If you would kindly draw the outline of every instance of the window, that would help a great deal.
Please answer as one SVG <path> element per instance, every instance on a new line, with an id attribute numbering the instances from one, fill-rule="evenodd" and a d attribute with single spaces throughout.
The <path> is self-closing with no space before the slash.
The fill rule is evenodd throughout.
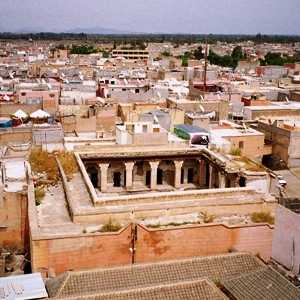
<path id="1" fill-rule="evenodd" d="M 244 148 L 244 141 L 239 141 L 239 148 L 242 149 Z"/>

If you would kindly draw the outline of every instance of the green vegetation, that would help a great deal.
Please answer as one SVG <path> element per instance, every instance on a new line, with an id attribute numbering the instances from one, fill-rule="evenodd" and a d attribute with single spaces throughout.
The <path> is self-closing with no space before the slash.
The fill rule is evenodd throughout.
<path id="1" fill-rule="evenodd" d="M 264 58 L 260 60 L 260 65 L 264 66 L 271 65 L 283 66 L 286 63 L 293 63 L 299 61 L 299 59 L 283 56 L 282 53 L 267 52 L 267 53 Z"/>
<path id="2" fill-rule="evenodd" d="M 227 55 L 221 56 L 215 53 L 214 51 L 210 50 L 208 57 L 208 60 L 213 64 L 219 65 L 224 67 L 228 67 L 235 68 L 240 60 L 244 60 L 247 58 L 246 57 L 242 50 L 241 45 L 240 47 L 239 45 L 235 47 L 232 52 L 231 55 Z"/>
<path id="3" fill-rule="evenodd" d="M 238 148 L 231 148 L 229 154 L 235 156 L 241 156 L 242 154 L 242 149 Z"/>
<path id="4" fill-rule="evenodd" d="M 206 211 L 201 211 L 200 214 L 204 223 L 211 223 L 215 220 L 216 216 L 217 215 L 208 214 L 208 212 Z"/>
<path id="5" fill-rule="evenodd" d="M 116 221 L 110 218 L 105 224 L 101 227 L 100 232 L 114 232 L 119 231 L 122 227 L 119 222 Z"/>
<path id="6" fill-rule="evenodd" d="M 82 231 L 83 234 L 86 234 L 87 232 L 87 230 L 85 226 Z"/>
<path id="7" fill-rule="evenodd" d="M 38 186 L 45 184 L 55 184 L 59 180 L 59 176 L 58 167 L 55 158 L 56 154 L 61 163 L 66 175 L 66 176 L 69 181 L 72 177 L 72 175 L 78 171 L 78 167 L 73 152 L 61 151 L 55 152 L 50 152 L 43 150 L 35 149 L 30 152 L 29 157 L 29 162 L 31 166 L 33 173 L 45 175 L 40 178 L 38 178 L 35 184 Z"/>
<path id="8" fill-rule="evenodd" d="M 170 52 L 166 51 L 164 51 L 159 54 L 162 56 L 167 57 L 171 56 Z"/>
<path id="9" fill-rule="evenodd" d="M 251 218 L 252 222 L 257 223 L 265 223 L 274 224 L 275 220 L 273 216 L 272 216 L 270 211 L 266 210 L 262 210 L 262 211 L 252 213 L 251 216 Z"/>
<path id="10" fill-rule="evenodd" d="M 93 48 L 93 45 L 89 45 L 85 44 L 79 45 L 73 44 L 70 50 L 70 53 L 73 54 L 86 54 L 97 53 L 98 51 L 98 50 Z"/>
<path id="11" fill-rule="evenodd" d="M 240 43 L 246 41 L 252 41 L 256 44 L 269 43 L 296 43 L 300 42 L 300 35 L 266 35 L 259 33 L 255 35 L 244 35 L 208 34 L 210 35 L 202 34 L 95 34 L 75 33 L 55 33 L 51 32 L 29 33 L 24 34 L 20 33 L 2 32 L 0 35 L 0 39 L 4 40 L 5 39 L 33 40 L 72 41 L 79 41 L 99 43 L 106 43 L 106 44 L 114 42 L 115 46 L 123 44 L 135 44 L 140 50 L 142 44 L 145 45 L 148 43 L 157 43 L 170 42 L 177 47 L 178 45 L 198 43 L 203 43 L 214 44 L 218 41 L 222 43 Z"/>
<path id="12" fill-rule="evenodd" d="M 42 200 L 45 196 L 45 191 L 41 188 L 37 188 L 37 190 L 36 188 L 34 192 L 35 194 L 35 203 L 37 207 L 39 205 L 42 204 Z"/>

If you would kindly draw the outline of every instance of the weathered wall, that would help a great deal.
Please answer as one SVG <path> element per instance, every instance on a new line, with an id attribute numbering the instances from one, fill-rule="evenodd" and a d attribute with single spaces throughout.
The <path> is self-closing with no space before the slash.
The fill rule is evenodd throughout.
<path id="1" fill-rule="evenodd" d="M 135 261 L 141 262 L 161 260 L 187 257 L 209 255 L 229 252 L 230 248 L 235 248 L 242 251 L 248 251 L 255 254 L 259 254 L 265 260 L 269 259 L 271 252 L 273 229 L 267 225 L 250 226 L 238 226 L 228 227 L 221 224 L 210 224 L 187 227 L 175 227 L 167 229 L 148 229 L 138 224 L 136 247 L 136 254 Z"/>
<path id="2" fill-rule="evenodd" d="M 15 128 L 1 128 L 0 131 L 0 144 L 6 144 L 9 142 L 28 142 L 32 140 L 32 131 L 29 127 L 29 129 L 21 129 L 17 128 L 13 127 Z"/>
<path id="3" fill-rule="evenodd" d="M 79 236 L 66 236 L 61 238 L 43 239 L 38 238 L 33 240 L 31 250 L 32 268 L 35 272 L 42 268 L 46 268 L 53 267 L 57 275 L 71 269 L 81 269 L 98 267 L 103 266 L 110 266 L 122 264 L 127 264 L 131 263 L 131 256 L 129 251 L 131 240 L 130 231 L 131 233 L 131 226 L 126 227 L 118 233 L 88 234 L 83 234 Z"/>
<path id="4" fill-rule="evenodd" d="M 265 224 L 259 225 L 248 225 L 228 227 L 221 224 L 211 224 L 186 227 L 176 227 L 165 229 L 149 229 L 138 224 L 136 232 L 137 233 L 134 247 L 136 251 L 134 254 L 130 251 L 132 247 L 132 227 L 130 224 L 118 233 L 109 233 L 83 234 L 79 236 L 69 236 L 58 238 L 54 238 L 43 239 L 35 236 L 32 242 L 32 267 L 34 272 L 42 268 L 53 267 L 58 274 L 71 269 L 78 269 L 126 264 L 130 264 L 134 258 L 135 263 L 197 256 L 208 255 L 220 253 L 227 253 L 232 247 L 242 251 L 248 251 L 254 254 L 259 254 L 263 259 L 268 260 L 271 254 L 273 228 Z"/>
<path id="5" fill-rule="evenodd" d="M 276 213 L 275 226 L 273 243 L 272 248 L 272 258 L 284 266 L 288 269 L 293 271 L 295 274 L 299 274 L 300 270 L 300 215 L 293 212 L 287 209 L 282 206 L 278 206 Z"/>
<path id="6" fill-rule="evenodd" d="M 24 249 L 28 250 L 29 246 L 28 218 L 27 205 L 27 197 L 26 193 L 20 192 L 6 192 L 4 189 L 0 196 L 2 198 L 0 201 L 0 248 L 2 247 L 15 250 L 20 249 Z"/>

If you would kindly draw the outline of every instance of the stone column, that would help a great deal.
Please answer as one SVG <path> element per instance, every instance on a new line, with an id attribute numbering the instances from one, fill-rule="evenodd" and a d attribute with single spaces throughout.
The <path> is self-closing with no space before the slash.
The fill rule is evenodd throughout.
<path id="1" fill-rule="evenodd" d="M 133 172 L 134 162 L 127 162 L 126 164 L 125 162 L 126 172 L 126 188 L 132 188 L 133 184 Z"/>
<path id="2" fill-rule="evenodd" d="M 214 170 L 213 166 L 209 165 L 209 182 L 208 187 L 210 190 L 213 186 L 213 168 Z"/>
<path id="3" fill-rule="evenodd" d="M 203 160 L 199 160 L 199 170 L 198 168 L 199 176 L 198 181 L 200 188 L 200 189 L 204 187 L 205 183 L 205 181 L 204 183 L 206 171 L 206 167 L 205 163 L 207 163 Z"/>
<path id="4" fill-rule="evenodd" d="M 100 172 L 101 173 L 100 176 L 100 191 L 103 192 L 107 192 L 107 173 L 109 165 L 110 164 L 99 164 Z"/>
<path id="5" fill-rule="evenodd" d="M 159 163 L 160 162 L 156 161 L 154 162 L 149 162 L 151 169 L 151 176 L 150 187 L 151 189 L 155 189 L 157 185 L 157 171 Z"/>
<path id="6" fill-rule="evenodd" d="M 179 189 L 181 186 L 181 170 L 183 162 L 184 161 L 174 161 L 175 169 L 174 188 Z"/>
<path id="7" fill-rule="evenodd" d="M 219 172 L 219 188 L 225 188 L 225 175 L 223 174 L 221 173 L 223 172 Z"/>

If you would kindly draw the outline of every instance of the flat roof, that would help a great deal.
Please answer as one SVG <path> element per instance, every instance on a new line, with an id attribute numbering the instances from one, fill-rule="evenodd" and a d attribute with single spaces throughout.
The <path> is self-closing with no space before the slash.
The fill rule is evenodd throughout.
<path id="1" fill-rule="evenodd" d="M 175 125 L 174 127 L 179 129 L 188 133 L 197 133 L 202 132 L 209 133 L 208 131 L 198 126 L 185 124 L 177 124 L 179 125 Z"/>

